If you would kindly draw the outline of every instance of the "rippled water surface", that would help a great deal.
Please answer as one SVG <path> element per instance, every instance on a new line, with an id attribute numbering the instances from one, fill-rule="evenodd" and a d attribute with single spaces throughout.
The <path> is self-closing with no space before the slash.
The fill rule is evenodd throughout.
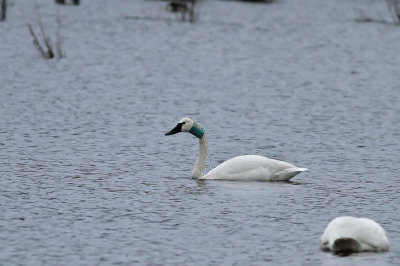
<path id="1" fill-rule="evenodd" d="M 254 4 L 231 1 L 204 1 L 197 6 L 198 21 L 193 24 L 179 21 L 179 17 L 164 11 L 165 2 L 145 0 L 85 1 L 78 7 L 65 7 L 39 0 L 35 10 L 33 1 L 10 1 L 7 21 L 0 24 L 0 265 L 299 265 L 400 265 L 399 196 L 400 113 L 399 96 L 400 28 L 388 23 L 363 23 L 356 20 L 362 16 L 391 21 L 384 1 L 356 0 L 299 1 L 283 0 L 270 4 Z M 239 154 L 257 154 L 287 161 L 310 170 L 295 177 L 290 183 L 203 181 L 191 180 L 191 169 L 198 153 L 197 140 L 188 134 L 163 137 L 183 116 L 189 116 L 206 126 L 210 152 L 208 168 Z M 385 228 L 391 244 L 390 252 L 339 257 L 319 251 L 318 240 L 328 222 L 339 215 L 365 216 L 374 219 Z M 50 36 L 54 38 L 57 31 L 57 17 L 61 19 L 61 32 L 66 57 L 60 60 L 43 60 L 34 49 L 26 24 L 30 21 L 37 30 L 36 18 L 38 11 Z"/>

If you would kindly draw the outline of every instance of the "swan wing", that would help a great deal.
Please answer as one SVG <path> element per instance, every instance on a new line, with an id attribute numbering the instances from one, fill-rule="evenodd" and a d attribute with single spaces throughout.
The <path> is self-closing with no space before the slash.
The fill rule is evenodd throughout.
<path id="1" fill-rule="evenodd" d="M 304 171 L 305 171 L 309 170 L 307 168 L 303 168 L 291 167 L 292 168 L 287 168 L 280 171 L 276 172 L 271 176 L 271 180 L 281 181 L 288 180 L 289 180 L 296 175 Z"/>
<path id="2" fill-rule="evenodd" d="M 381 251 L 388 250 L 389 246 L 389 242 L 386 236 L 384 229 L 378 224 L 374 221 L 370 219 L 366 218 L 358 218 L 358 222 L 361 224 L 358 227 L 357 235 L 358 239 L 357 239 L 361 244 L 364 251 Z"/>
<path id="3" fill-rule="evenodd" d="M 202 179 L 214 179 L 237 180 L 249 181 L 253 180 L 266 181 L 275 181 L 288 180 L 297 174 L 305 170 L 304 168 L 298 168 L 289 163 L 268 158 L 256 155 L 244 155 L 235 157 L 224 162 L 208 172 Z"/>

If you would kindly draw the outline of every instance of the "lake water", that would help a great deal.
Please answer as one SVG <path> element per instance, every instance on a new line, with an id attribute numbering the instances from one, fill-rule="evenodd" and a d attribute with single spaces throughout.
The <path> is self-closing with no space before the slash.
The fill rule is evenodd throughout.
<path id="1" fill-rule="evenodd" d="M 166 2 L 145 0 L 84 1 L 80 7 L 61 6 L 45 1 L 16 1 L 10 1 L 7 20 L 0 25 L 0 265 L 400 265 L 399 167 L 400 163 L 400 101 L 399 96 L 400 28 L 390 23 L 356 21 L 364 16 L 391 22 L 385 1 L 359 0 L 281 0 L 269 5 L 228 1 L 203 1 L 196 6 L 197 23 L 182 22 L 177 15 L 165 12 Z M 198 141 L 189 134 L 163 136 L 185 115 L 206 126 L 210 153 L 208 168 L 240 154 L 257 154 L 286 161 L 309 169 L 288 183 L 209 181 L 196 181 L 191 178 L 191 171 L 198 152 Z M 346 257 L 338 257 L 319 250 L 318 239 L 330 220 L 342 214 L 372 218 L 383 226 L 391 243 L 390 252 L 358 254 Z M 54 39 L 57 31 L 57 18 L 61 19 L 61 32 L 66 58 L 44 61 L 34 48 L 26 24 L 31 23 L 38 32 L 36 17 L 39 11 L 47 33 Z"/>

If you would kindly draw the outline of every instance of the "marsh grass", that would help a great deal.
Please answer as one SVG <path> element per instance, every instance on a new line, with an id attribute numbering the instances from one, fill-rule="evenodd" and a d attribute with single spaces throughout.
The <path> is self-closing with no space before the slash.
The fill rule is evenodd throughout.
<path id="1" fill-rule="evenodd" d="M 1 0 L 0 11 L 0 21 L 4 21 L 6 19 L 7 5 L 7 0 Z"/>
<path id="2" fill-rule="evenodd" d="M 182 21 L 186 21 L 187 18 L 189 22 L 195 22 L 196 20 L 195 8 L 197 0 L 170 0 L 166 6 L 166 10 L 176 13 L 180 13 L 180 16 Z"/>
<path id="3" fill-rule="evenodd" d="M 59 4 L 68 5 L 80 5 L 80 0 L 55 0 L 55 3 Z"/>
<path id="4" fill-rule="evenodd" d="M 359 17 L 355 19 L 356 22 L 363 23 L 379 23 L 388 25 L 392 25 L 396 26 L 400 25 L 400 0 L 386 0 L 386 2 L 389 12 L 392 17 L 392 20 L 382 19 L 378 19 L 365 15 L 365 14 L 362 10 L 357 8 L 356 11 L 358 11 L 359 15 Z"/>
<path id="5" fill-rule="evenodd" d="M 30 23 L 27 24 L 30 33 L 33 39 L 33 43 L 34 47 L 38 50 L 42 57 L 46 59 L 61 58 L 65 57 L 65 53 L 62 48 L 62 37 L 60 32 L 61 24 L 61 20 L 59 16 L 57 16 L 57 28 L 55 40 L 54 44 L 51 39 L 47 33 L 42 22 L 41 16 L 38 14 L 38 20 L 39 34 L 37 34 Z"/>
<path id="6" fill-rule="evenodd" d="M 387 5 L 390 13 L 393 18 L 395 24 L 400 25 L 400 0 L 386 0 Z"/>

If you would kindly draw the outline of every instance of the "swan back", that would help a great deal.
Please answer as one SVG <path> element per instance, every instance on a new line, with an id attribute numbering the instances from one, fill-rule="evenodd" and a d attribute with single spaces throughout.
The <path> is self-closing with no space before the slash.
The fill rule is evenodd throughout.
<path id="1" fill-rule="evenodd" d="M 342 217 L 337 217 L 329 223 L 320 239 L 320 248 L 324 250 L 329 250 L 335 252 L 350 252 L 373 251 L 384 251 L 389 249 L 389 242 L 383 228 L 373 220 L 366 218 L 358 218 L 347 216 Z"/>

